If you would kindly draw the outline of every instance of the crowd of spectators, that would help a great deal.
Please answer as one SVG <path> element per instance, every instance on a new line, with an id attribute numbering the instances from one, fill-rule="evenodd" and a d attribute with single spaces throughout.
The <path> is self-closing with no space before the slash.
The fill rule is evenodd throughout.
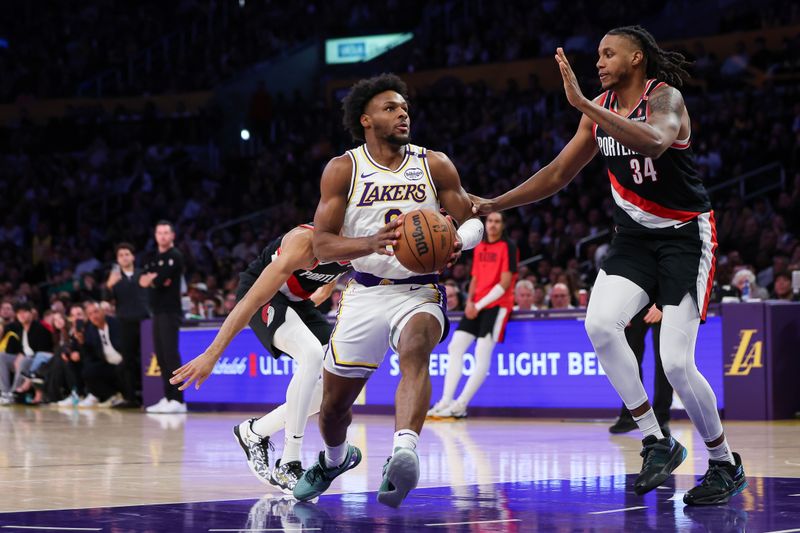
<path id="1" fill-rule="evenodd" d="M 557 44 L 576 52 L 592 52 L 603 31 L 617 25 L 617 21 L 646 21 L 657 36 L 679 33 L 685 25 L 680 20 L 692 20 L 694 6 L 681 0 L 617 0 L 600 3 L 549 1 L 534 3 L 517 0 L 497 3 L 480 0 L 386 1 L 342 0 L 283 3 L 241 0 L 233 1 L 189 0 L 167 4 L 151 0 L 122 4 L 108 0 L 79 4 L 50 0 L 43 3 L 8 4 L 0 8 L 0 19 L 9 22 L 0 29 L 0 103 L 53 97 L 138 95 L 209 89 L 247 67 L 286 52 L 314 38 L 347 36 L 398 31 L 415 31 L 415 41 L 401 49 L 391 68 L 399 72 L 521 59 L 551 54 Z M 695 35 L 766 28 L 800 22 L 800 7 L 787 0 L 738 0 L 724 8 L 703 11 L 703 25 L 694 27 Z M 732 57 L 726 68 L 742 69 L 741 58 Z M 786 49 L 776 63 L 797 61 Z"/>
<path id="2" fill-rule="evenodd" d="M 418 25 L 425 10 L 445 1 L 425 2 L 418 0 L 376 2 L 344 0 L 293 2 L 186 0 L 170 3 L 147 0 L 129 3 L 101 0 L 83 4 L 51 0 L 36 4 L 8 4 L 0 8 L 0 19 L 9 22 L 0 32 L 0 102 L 52 97 L 97 96 L 97 86 L 89 84 L 102 75 L 102 96 L 136 95 L 208 89 L 251 65 L 283 53 L 319 35 L 346 35 L 365 27 L 380 31 L 408 30 Z"/>
<path id="3" fill-rule="evenodd" d="M 0 352 L 13 354 L 0 362 L 2 402 L 16 392 L 35 402 L 47 399 L 74 402 L 79 394 L 89 403 L 128 402 L 123 369 L 87 363 L 93 361 L 109 364 L 103 336 L 88 335 L 94 348 L 86 348 L 86 328 L 102 330 L 116 313 L 113 293 L 109 286 L 117 243 L 130 241 L 139 265 L 155 252 L 152 229 L 157 219 L 175 221 L 178 247 L 186 261 L 183 312 L 187 318 L 202 319 L 225 316 L 233 308 L 238 274 L 271 240 L 294 225 L 311 220 L 318 197 L 318 177 L 328 159 L 353 145 L 341 127 L 340 110 L 298 97 L 273 108 L 269 120 L 266 148 L 252 157 L 231 157 L 210 165 L 219 118 L 213 109 L 164 117 L 153 106 L 135 117 L 122 108 L 110 113 L 76 111 L 42 126 L 24 120 L 0 130 L 0 212 L 0 316 L 5 324 Z M 787 177 L 781 188 L 747 200 L 728 188 L 713 193 L 719 243 L 714 300 L 738 296 L 747 284 L 751 297 L 793 299 L 790 272 L 800 269 L 800 117 L 797 85 L 769 84 L 745 91 L 740 84 L 710 84 L 685 91 L 693 123 L 693 148 L 708 187 L 777 161 Z M 410 95 L 414 142 L 447 153 L 457 165 L 466 190 L 488 197 L 508 190 L 551 161 L 573 134 L 579 117 L 558 92 L 546 92 L 533 76 L 524 87 L 510 82 L 502 91 L 445 78 Z M 515 290 L 517 308 L 522 311 L 550 308 L 568 309 L 585 305 L 585 291 L 590 288 L 610 238 L 612 203 L 601 159 L 596 157 L 564 191 L 545 201 L 507 212 L 507 233 L 520 250 L 519 282 Z M 469 253 L 444 275 L 450 310 L 461 310 L 469 273 Z M 16 349 L 26 322 L 43 324 L 53 346 Z M 704 79 L 715 79 L 730 57 L 702 67 Z M 96 388 L 93 372 L 116 384 L 113 389 Z M 582 82 L 588 95 L 597 87 L 589 72 Z M 335 313 L 339 295 L 336 291 L 325 307 Z M 43 364 L 51 380 L 45 384 L 36 370 Z M 764 55 L 754 51 L 748 62 Z"/>

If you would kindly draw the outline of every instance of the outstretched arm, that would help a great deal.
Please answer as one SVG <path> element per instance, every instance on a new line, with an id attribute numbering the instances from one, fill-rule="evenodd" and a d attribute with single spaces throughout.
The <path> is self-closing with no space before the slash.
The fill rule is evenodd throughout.
<path id="1" fill-rule="evenodd" d="M 392 252 L 387 249 L 387 245 L 395 245 L 399 236 L 397 229 L 400 225 L 402 217 L 397 217 L 375 234 L 367 237 L 352 238 L 341 236 L 340 232 L 343 225 L 352 171 L 352 162 L 349 156 L 343 155 L 331 160 L 323 172 L 321 182 L 321 195 L 314 219 L 315 230 L 313 240 L 314 255 L 323 262 L 351 260 L 374 253 L 392 256 Z"/>
<path id="2" fill-rule="evenodd" d="M 314 262 L 311 242 L 313 230 L 305 228 L 297 228 L 286 234 L 281 244 L 281 253 L 263 271 L 243 299 L 239 301 L 225 320 L 216 336 L 205 352 L 173 372 L 173 376 L 169 381 L 174 385 L 184 382 L 179 388 L 184 391 L 194 380 L 196 389 L 207 379 L 224 351 L 236 335 L 245 328 L 258 309 L 272 299 L 280 288 L 289 278 L 295 270 L 308 267 Z"/>
<path id="3" fill-rule="evenodd" d="M 636 122 L 619 115 L 584 97 L 569 63 L 563 50 L 559 47 L 555 56 L 560 69 L 568 102 L 588 117 L 612 137 L 628 148 L 651 158 L 658 158 L 671 146 L 678 136 L 685 107 L 681 93 L 677 89 L 667 86 L 661 87 L 652 92 L 648 101 L 649 113 L 646 122 Z"/>
<path id="4" fill-rule="evenodd" d="M 592 122 L 584 115 L 581 120 L 577 131 L 573 137 L 553 161 L 515 188 L 494 199 L 488 200 L 474 196 L 470 196 L 474 206 L 474 212 L 483 215 L 496 211 L 500 211 L 527 204 L 549 197 L 565 187 L 595 155 L 599 149 L 593 137 Z"/>
<path id="5" fill-rule="evenodd" d="M 435 183 L 440 204 L 460 225 L 456 233 L 457 238 L 455 249 L 448 262 L 449 267 L 459 259 L 462 250 L 468 250 L 474 248 L 481 241 L 484 229 L 483 224 L 472 212 L 472 202 L 462 186 L 458 172 L 451 160 L 443 152 L 427 151 L 428 163 L 432 177 Z"/>
<path id="6" fill-rule="evenodd" d="M 317 307 L 327 300 L 333 292 L 337 283 L 337 279 L 316 289 L 314 293 L 309 298 Z"/>

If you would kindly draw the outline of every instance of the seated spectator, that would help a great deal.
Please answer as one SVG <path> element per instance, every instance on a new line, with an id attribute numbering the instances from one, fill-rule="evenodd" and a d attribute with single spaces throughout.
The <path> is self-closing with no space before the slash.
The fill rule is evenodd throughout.
<path id="1" fill-rule="evenodd" d="M 456 283 L 452 279 L 444 283 L 447 302 L 447 311 L 458 311 L 463 310 L 462 295 Z"/>
<path id="2" fill-rule="evenodd" d="M 773 291 L 771 295 L 771 299 L 777 300 L 792 301 L 794 298 L 790 274 L 784 272 L 776 275 L 775 277 Z"/>
<path id="3" fill-rule="evenodd" d="M 13 339 L 19 343 L 19 338 L 16 333 L 7 330 L 7 326 L 0 321 L 0 405 L 8 405 L 14 403 L 13 397 L 12 380 L 17 365 L 17 361 L 21 356 L 11 353 L 7 353 L 9 342 Z"/>
<path id="4" fill-rule="evenodd" d="M 227 316 L 232 311 L 236 304 L 236 294 L 233 292 L 228 292 L 225 296 L 222 308 L 221 316 Z"/>
<path id="5" fill-rule="evenodd" d="M 7 325 L 12 323 L 15 319 L 15 314 L 13 304 L 10 300 L 4 300 L 0 306 L 0 320 L 3 324 Z"/>
<path id="6" fill-rule="evenodd" d="M 752 270 L 745 268 L 740 268 L 734 275 L 731 283 L 739 292 L 740 297 L 742 297 L 746 281 L 749 282 L 750 292 L 748 300 L 765 300 L 769 298 L 767 290 L 757 285 L 755 275 Z"/>
<path id="7" fill-rule="evenodd" d="M 62 400 L 57 402 L 60 407 L 78 406 L 81 398 L 85 397 L 85 387 L 82 376 L 83 372 L 83 363 L 80 353 L 85 340 L 86 316 L 83 307 L 79 304 L 73 304 L 70 308 L 67 323 L 67 339 L 57 349 L 58 357 L 54 357 L 54 363 L 45 385 L 46 390 L 50 391 L 61 390 L 67 392 L 67 396 Z M 54 391 L 50 396 L 51 400 L 57 400 L 60 395 Z"/>
<path id="8" fill-rule="evenodd" d="M 13 348 L 10 341 L 9 352 L 24 356 L 17 361 L 17 370 L 12 387 L 15 392 L 23 394 L 31 390 L 32 384 L 29 376 L 37 371 L 40 366 L 48 361 L 53 356 L 53 338 L 51 332 L 39 321 L 34 319 L 34 313 L 32 305 L 27 302 L 20 302 L 15 307 L 17 321 L 9 325 L 9 330 L 14 332 L 19 340 L 14 340 Z M 33 400 L 38 404 L 40 397 Z"/>
<path id="9" fill-rule="evenodd" d="M 516 283 L 514 291 L 514 304 L 513 311 L 529 311 L 539 309 L 534 304 L 534 297 L 535 287 L 531 281 L 524 279 Z"/>
<path id="10" fill-rule="evenodd" d="M 107 316 L 97 302 L 91 301 L 85 304 L 84 308 L 89 321 L 86 327 L 82 352 L 83 366 L 83 376 L 88 393 L 85 399 L 80 402 L 79 406 L 90 407 L 108 403 L 115 396 L 122 393 L 126 401 L 134 403 L 131 391 L 124 390 L 128 381 L 125 375 L 125 366 L 123 362 L 119 322 L 113 317 Z"/>
<path id="11" fill-rule="evenodd" d="M 550 309 L 575 309 L 571 302 L 569 290 L 566 284 L 562 283 L 557 283 L 553 285 L 550 294 Z"/>
<path id="12" fill-rule="evenodd" d="M 189 289 L 188 294 L 191 303 L 189 311 L 186 313 L 185 318 L 190 319 L 201 319 L 214 318 L 216 304 L 212 300 L 209 304 L 207 296 L 208 289 L 206 284 L 202 282 L 192 283 Z"/>

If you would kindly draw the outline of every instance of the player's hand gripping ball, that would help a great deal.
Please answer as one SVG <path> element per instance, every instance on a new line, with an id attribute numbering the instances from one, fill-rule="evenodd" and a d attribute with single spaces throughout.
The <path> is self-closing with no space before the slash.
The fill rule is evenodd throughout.
<path id="1" fill-rule="evenodd" d="M 422 274 L 438 272 L 446 266 L 453 252 L 456 239 L 455 230 L 452 224 L 442 215 L 432 210 L 425 209 L 407 212 L 403 216 L 403 224 L 399 227 L 400 236 L 394 249 L 395 256 L 402 265 L 413 272 Z"/>

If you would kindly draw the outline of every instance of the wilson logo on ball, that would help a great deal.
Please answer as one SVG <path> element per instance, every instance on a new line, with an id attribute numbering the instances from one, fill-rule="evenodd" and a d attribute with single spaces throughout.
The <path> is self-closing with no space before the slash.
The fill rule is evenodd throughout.
<path id="1" fill-rule="evenodd" d="M 414 225 L 414 230 L 412 233 L 412 238 L 414 239 L 417 252 L 420 256 L 427 254 L 429 250 L 424 232 L 422 226 L 421 218 L 419 214 L 417 214 L 412 217 L 412 222 Z"/>

